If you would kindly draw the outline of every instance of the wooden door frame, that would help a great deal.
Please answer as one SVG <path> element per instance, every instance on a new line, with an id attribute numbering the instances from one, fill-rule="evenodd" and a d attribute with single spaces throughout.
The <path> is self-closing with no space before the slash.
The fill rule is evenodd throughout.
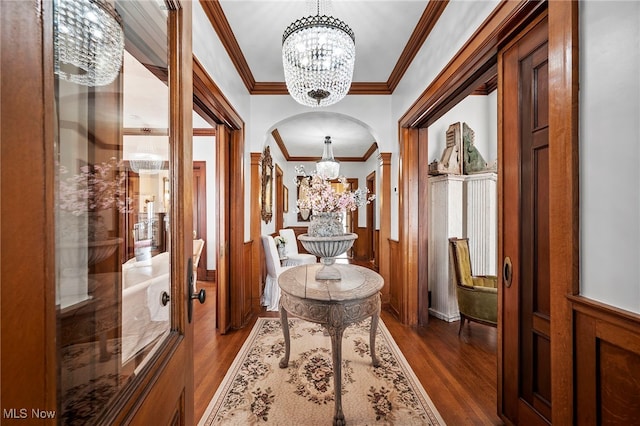
<path id="1" fill-rule="evenodd" d="M 0 60 L 3 72 L 0 141 L 0 179 L 2 183 L 2 194 L 0 232 L 2 242 L 1 265 L 2 282 L 0 299 L 2 399 L 4 408 L 27 407 L 42 410 L 57 411 L 58 355 L 56 348 L 57 326 L 55 299 L 56 271 L 55 217 L 55 130 L 53 52 L 53 3 L 40 0 L 34 8 L 33 2 L 0 2 Z M 151 423 L 167 422 L 175 414 L 180 423 L 193 424 L 193 375 L 183 372 L 193 371 L 192 342 L 192 326 L 188 324 L 186 316 L 186 286 L 174 286 L 172 290 L 172 332 L 153 359 L 153 370 L 136 376 L 132 383 L 105 415 L 104 421 L 121 424 L 127 420 Z M 178 126 L 172 126 L 172 167 L 183 171 L 191 168 L 191 149 L 185 141 L 190 140 L 191 128 L 191 35 L 191 3 L 184 2 L 176 13 L 169 14 L 170 36 L 170 66 L 181 81 L 170 85 L 171 119 Z M 177 227 L 185 219 L 187 226 L 191 224 L 190 192 L 182 187 L 188 187 L 191 173 L 180 173 L 172 184 L 172 200 L 176 217 L 172 222 L 172 276 L 186 278 L 186 264 L 192 252 L 185 248 L 192 235 Z M 151 408 L 149 401 L 164 401 L 173 397 L 180 405 L 156 404 Z M 175 382 L 180 379 L 179 386 L 164 386 Z M 29 161 L 28 170 L 23 166 Z"/>
<path id="2" fill-rule="evenodd" d="M 198 216 L 199 220 L 197 226 L 200 231 L 200 235 L 196 235 L 196 238 L 201 238 L 205 240 L 205 244 L 202 251 L 198 267 L 197 266 L 199 280 L 205 280 L 207 277 L 207 264 L 206 260 L 207 254 L 206 242 L 207 232 L 207 216 L 206 189 L 206 161 L 193 161 L 194 176 L 197 169 L 204 181 L 204 184 L 202 188 L 198 187 L 198 200 L 203 200 L 205 201 L 195 208 L 199 208 Z"/>
<path id="3" fill-rule="evenodd" d="M 548 7 L 549 25 L 549 91 L 555 95 L 550 98 L 550 201 L 551 308 L 554 319 L 551 327 L 552 343 L 552 422 L 559 424 L 573 424 L 573 323 L 571 306 L 566 296 L 578 294 L 579 281 L 578 130 L 578 2 L 501 2 L 472 36 L 408 110 L 399 121 L 399 150 L 400 158 L 399 183 L 400 257 L 402 276 L 400 319 L 404 324 L 417 325 L 421 308 L 416 302 L 422 286 L 426 286 L 426 280 L 413 265 L 419 261 L 418 248 L 425 236 L 420 233 L 419 222 L 428 223 L 428 212 L 418 210 L 420 164 L 428 164 L 428 158 L 420 156 L 419 161 L 412 161 L 418 152 L 426 152 L 426 147 L 418 147 L 419 129 L 436 120 L 468 94 L 470 88 L 469 83 L 486 73 L 496 62 L 498 49 L 514 34 L 534 18 L 542 8 Z M 499 267 L 499 283 L 502 279 Z M 501 340 L 501 329 L 497 337 Z"/>
<path id="4" fill-rule="evenodd" d="M 222 125 L 231 131 L 229 150 L 225 150 L 224 159 L 217 159 L 217 164 L 225 164 L 226 171 L 230 184 L 229 191 L 233 194 L 244 194 L 244 147 L 245 143 L 244 130 L 245 123 L 209 75 L 205 69 L 196 57 L 192 57 L 193 62 L 194 104 L 194 109 L 204 117 L 208 117 L 217 125 Z M 243 297 L 250 297 L 250 292 L 243 283 L 247 282 L 241 279 L 245 270 L 245 261 L 243 256 L 244 234 L 244 196 L 234 196 L 223 203 L 218 215 L 218 221 L 228 220 L 230 229 L 229 236 L 229 241 L 221 241 L 219 234 L 217 244 L 218 262 L 226 261 L 222 256 L 228 253 L 229 263 L 229 270 L 224 282 L 221 282 L 219 274 L 216 280 L 218 291 L 228 289 L 228 295 L 223 295 L 226 302 L 218 306 L 219 318 L 226 318 L 225 322 L 219 322 L 218 326 L 221 333 L 226 333 L 232 328 L 241 327 L 250 314 L 243 312 L 241 301 Z"/>

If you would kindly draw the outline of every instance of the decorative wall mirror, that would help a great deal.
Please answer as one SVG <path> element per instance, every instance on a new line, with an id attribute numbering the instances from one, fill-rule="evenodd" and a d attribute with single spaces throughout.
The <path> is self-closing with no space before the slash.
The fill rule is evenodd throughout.
<path id="1" fill-rule="evenodd" d="M 273 213 L 273 201 L 272 197 L 273 191 L 273 161 L 270 152 L 269 145 L 264 150 L 261 160 L 262 170 L 261 195 L 261 216 L 265 223 L 269 223 L 271 221 Z"/>

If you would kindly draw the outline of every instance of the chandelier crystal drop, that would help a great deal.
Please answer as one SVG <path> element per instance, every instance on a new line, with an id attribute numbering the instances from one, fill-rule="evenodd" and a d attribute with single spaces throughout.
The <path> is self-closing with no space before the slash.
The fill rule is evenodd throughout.
<path id="1" fill-rule="evenodd" d="M 300 104 L 312 107 L 326 106 L 334 104 L 346 96 L 351 84 L 355 60 L 355 35 L 349 26 L 341 20 L 334 17 L 320 14 L 320 0 L 317 4 L 317 15 L 300 18 L 287 27 L 283 35 L 282 48 L 282 55 L 284 72 L 287 88 L 291 96 Z"/>
<path id="2" fill-rule="evenodd" d="M 78 84 L 89 86 L 103 86 L 112 83 L 119 74 L 122 64 L 124 45 L 124 35 L 121 18 L 113 6 L 107 0 L 57 0 L 54 9 L 54 72 L 62 79 Z"/>
<path id="3" fill-rule="evenodd" d="M 322 159 L 316 163 L 316 172 L 322 176 L 329 179 L 336 179 L 339 175 L 339 171 L 340 165 L 339 161 L 334 158 L 331 142 L 331 137 L 326 135 L 324 143 L 324 147 Z"/>

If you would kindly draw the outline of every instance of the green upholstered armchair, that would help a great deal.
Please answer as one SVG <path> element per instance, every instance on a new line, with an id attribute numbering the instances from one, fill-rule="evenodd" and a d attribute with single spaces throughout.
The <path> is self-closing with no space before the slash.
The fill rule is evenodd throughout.
<path id="1" fill-rule="evenodd" d="M 450 256 L 450 261 L 453 265 L 455 272 L 456 290 L 458 303 L 460 314 L 460 325 L 458 335 L 461 331 L 465 321 L 473 321 L 495 327 L 497 326 L 497 276 L 474 276 L 472 273 L 468 242 L 467 238 L 449 238 Z"/>

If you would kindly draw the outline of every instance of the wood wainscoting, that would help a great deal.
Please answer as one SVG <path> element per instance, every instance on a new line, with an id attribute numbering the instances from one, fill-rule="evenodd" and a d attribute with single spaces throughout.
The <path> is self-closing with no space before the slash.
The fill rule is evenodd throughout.
<path id="1" fill-rule="evenodd" d="M 400 314 L 400 305 L 402 301 L 402 287 L 401 283 L 402 275 L 402 268 L 398 267 L 392 267 L 390 271 L 390 282 L 384 284 L 388 287 L 388 300 L 383 300 L 383 304 L 388 304 L 388 309 L 398 318 Z M 390 265 L 400 266 L 400 246 L 399 241 L 389 239 L 389 245 Z"/>
<path id="2" fill-rule="evenodd" d="M 573 306 L 575 333 L 574 337 L 575 371 L 575 424 L 584 425 L 617 424 L 637 424 L 640 418 L 640 356 L 640 315 L 621 310 L 580 296 L 568 296 Z"/>

